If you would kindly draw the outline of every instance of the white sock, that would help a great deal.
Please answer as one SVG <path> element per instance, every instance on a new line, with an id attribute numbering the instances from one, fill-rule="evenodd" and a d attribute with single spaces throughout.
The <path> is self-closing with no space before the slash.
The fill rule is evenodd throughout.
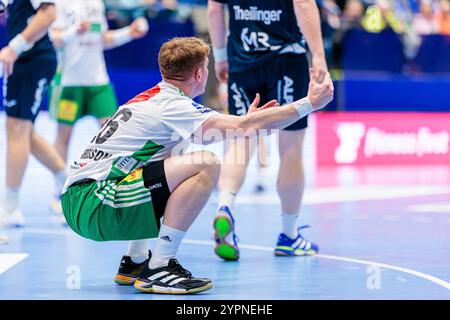
<path id="1" fill-rule="evenodd" d="M 233 209 L 237 193 L 231 190 L 224 190 L 219 193 L 218 208 L 219 209 L 221 208 L 219 207 L 225 206 L 230 207 L 228 208 Z"/>
<path id="2" fill-rule="evenodd" d="M 67 179 L 67 175 L 65 171 L 65 169 L 54 174 L 55 192 L 55 196 L 60 196 L 62 190 L 65 183 Z"/>
<path id="3" fill-rule="evenodd" d="M 295 239 L 298 235 L 297 225 L 297 221 L 298 213 L 293 214 L 283 213 L 282 214 L 282 233 L 283 233 L 287 236 L 292 239 Z"/>
<path id="4" fill-rule="evenodd" d="M 163 224 L 162 225 L 158 237 L 155 250 L 152 254 L 152 258 L 150 259 L 149 266 L 150 269 L 155 269 L 163 266 L 167 266 L 169 260 L 175 257 L 179 247 L 186 233 L 186 232 L 171 228 Z"/>
<path id="5" fill-rule="evenodd" d="M 147 259 L 148 255 L 149 243 L 147 239 L 145 240 L 137 240 L 129 241 L 128 246 L 128 250 L 126 255 L 130 256 L 132 261 L 135 263 L 141 263 Z"/>
<path id="6" fill-rule="evenodd" d="M 6 187 L 6 189 L 4 197 L 4 209 L 8 212 L 10 213 L 19 207 L 19 188 L 12 188 Z"/>

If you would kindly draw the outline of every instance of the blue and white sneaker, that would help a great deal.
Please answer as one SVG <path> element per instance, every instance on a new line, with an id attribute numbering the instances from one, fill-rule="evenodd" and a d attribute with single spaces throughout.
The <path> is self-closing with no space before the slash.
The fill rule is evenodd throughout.
<path id="1" fill-rule="evenodd" d="M 226 206 L 222 206 L 219 210 L 214 221 L 213 225 L 214 229 L 215 251 L 216 255 L 225 260 L 238 260 L 239 256 L 238 239 L 235 233 L 235 222 L 232 214 L 230 209 Z"/>
<path id="2" fill-rule="evenodd" d="M 309 226 L 303 226 L 298 228 L 298 236 L 294 239 L 290 238 L 283 233 L 279 235 L 277 244 L 275 248 L 274 254 L 277 256 L 309 256 L 314 255 L 318 253 L 319 249 L 318 245 L 311 242 L 303 238 L 300 233 L 300 230 L 311 227 Z"/>

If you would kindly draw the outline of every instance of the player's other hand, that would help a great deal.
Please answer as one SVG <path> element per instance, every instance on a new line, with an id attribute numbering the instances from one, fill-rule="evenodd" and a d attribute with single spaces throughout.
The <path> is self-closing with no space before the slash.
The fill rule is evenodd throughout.
<path id="1" fill-rule="evenodd" d="M 79 34 L 83 34 L 89 31 L 91 27 L 91 22 L 89 21 L 84 21 L 80 23 L 77 29 L 77 33 Z"/>
<path id="2" fill-rule="evenodd" d="M 146 19 L 142 17 L 135 19 L 130 25 L 130 33 L 133 38 L 134 39 L 138 39 L 144 37 L 147 33 L 149 28 L 148 23 Z"/>
<path id="3" fill-rule="evenodd" d="M 249 114 L 254 112 L 263 110 L 274 107 L 278 106 L 278 104 L 277 100 L 272 100 L 267 103 L 264 105 L 258 108 L 258 107 L 260 103 L 260 97 L 259 93 L 257 93 L 255 98 L 251 105 L 249 107 L 248 112 Z"/>
<path id="4" fill-rule="evenodd" d="M 334 92 L 334 88 L 333 83 L 330 77 L 329 73 L 321 69 L 310 68 L 310 80 L 308 92 L 308 97 L 311 103 L 315 110 L 325 107 L 328 103 L 332 101 Z"/>
<path id="5" fill-rule="evenodd" d="M 220 62 L 215 62 L 215 73 L 217 78 L 219 82 L 227 83 L 228 81 L 228 74 L 229 66 L 228 61 L 224 61 Z"/>
<path id="6" fill-rule="evenodd" d="M 10 76 L 13 72 L 14 64 L 18 57 L 18 56 L 14 50 L 7 46 L 3 48 L 0 52 L 0 61 L 3 65 L 3 76 L 7 76 L 6 77 Z"/>

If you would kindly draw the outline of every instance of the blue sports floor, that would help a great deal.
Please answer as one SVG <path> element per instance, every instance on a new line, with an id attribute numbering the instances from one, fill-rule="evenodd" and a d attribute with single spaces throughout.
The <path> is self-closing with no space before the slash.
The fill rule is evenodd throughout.
<path id="1" fill-rule="evenodd" d="M 236 205 L 237 231 L 240 238 L 241 258 L 240 262 L 224 262 L 215 256 L 212 249 L 212 221 L 216 203 L 216 193 L 189 232 L 179 252 L 179 261 L 197 276 L 212 278 L 214 285 L 212 289 L 201 294 L 190 296 L 148 295 L 136 292 L 134 288 L 117 286 L 112 281 L 121 258 L 127 247 L 126 242 L 96 243 L 80 238 L 68 229 L 61 226 L 47 209 L 53 186 L 51 174 L 32 158 L 25 179 L 21 202 L 28 223 L 26 228 L 0 231 L 9 236 L 9 244 L 0 248 L 0 299 L 246 299 L 450 299 L 450 167 L 404 167 L 358 168 L 352 167 L 315 169 L 311 166 L 314 148 L 312 138 L 308 137 L 305 149 L 308 182 L 300 222 L 313 226 L 303 233 L 308 239 L 318 242 L 322 253 L 314 257 L 283 258 L 273 256 L 272 251 L 280 226 L 280 208 L 274 187 L 277 162 L 274 149 L 270 151 L 274 156 L 267 177 L 269 188 L 264 194 L 253 194 L 256 170 L 254 164 L 250 166 L 248 178 Z M 78 125 L 72 145 L 73 157 L 77 156 L 96 130 L 94 121 L 86 119 Z M 37 130 L 52 142 L 55 127 L 43 113 L 37 121 Z M 3 132 L 0 136 L 0 185 L 4 185 L 5 156 L 5 138 Z M 0 114 L 0 131 L 4 132 L 4 115 Z"/>

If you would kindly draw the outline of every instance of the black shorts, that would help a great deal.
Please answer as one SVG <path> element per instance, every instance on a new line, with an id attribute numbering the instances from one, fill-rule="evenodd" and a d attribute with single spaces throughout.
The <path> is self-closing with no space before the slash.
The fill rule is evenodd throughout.
<path id="1" fill-rule="evenodd" d="M 270 100 L 276 99 L 280 105 L 288 104 L 307 96 L 309 81 L 309 68 L 307 59 L 305 54 L 283 54 L 256 68 L 247 71 L 229 74 L 228 100 L 229 104 L 229 113 L 233 115 L 245 115 L 256 94 L 259 93 L 261 97 L 260 107 Z M 308 124 L 308 117 L 305 117 L 283 130 L 301 130 L 307 128 Z"/>
<path id="2" fill-rule="evenodd" d="M 34 122 L 39 112 L 49 84 L 55 73 L 57 64 L 56 59 L 46 57 L 43 59 L 36 58 L 30 59 L 22 59 L 17 61 L 14 65 L 13 75 L 4 78 L 3 86 L 4 90 L 4 108 L 8 116 L 28 120 Z"/>
<path id="3" fill-rule="evenodd" d="M 143 168 L 143 172 L 144 186 L 150 190 L 154 212 L 157 219 L 158 227 L 160 227 L 159 223 L 164 214 L 168 200 L 171 194 L 168 185 L 166 178 L 164 167 L 164 160 L 151 163 Z"/>

